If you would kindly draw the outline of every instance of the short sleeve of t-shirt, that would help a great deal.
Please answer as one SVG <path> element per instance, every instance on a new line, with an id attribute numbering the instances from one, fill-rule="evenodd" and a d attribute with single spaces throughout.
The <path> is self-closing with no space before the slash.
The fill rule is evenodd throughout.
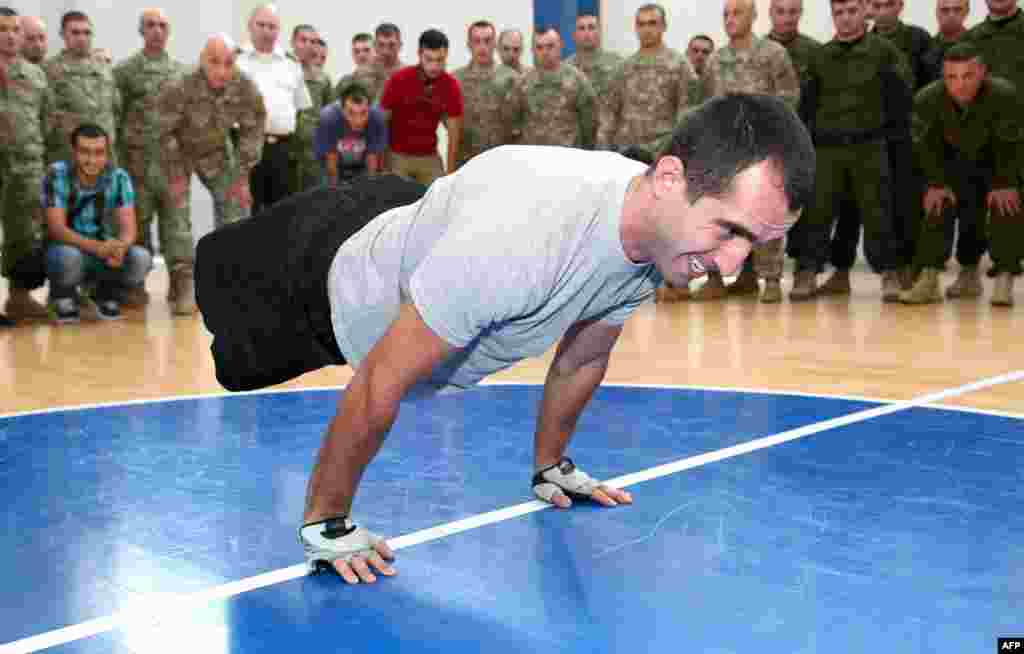
<path id="1" fill-rule="evenodd" d="M 442 83 L 446 86 L 445 97 L 445 105 L 444 112 L 448 117 L 455 118 L 459 118 L 463 116 L 464 112 L 464 100 L 460 85 L 457 79 L 453 75 L 445 74 L 442 78 Z"/>

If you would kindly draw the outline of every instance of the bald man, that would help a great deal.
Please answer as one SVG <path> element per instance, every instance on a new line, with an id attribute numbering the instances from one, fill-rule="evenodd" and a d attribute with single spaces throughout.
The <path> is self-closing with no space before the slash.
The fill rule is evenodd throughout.
<path id="1" fill-rule="evenodd" d="M 143 49 L 114 67 L 114 76 L 122 97 L 123 107 L 118 143 L 120 162 L 131 177 L 136 199 L 136 217 L 140 245 L 153 252 L 151 221 L 158 215 L 160 247 L 170 273 L 169 301 L 174 315 L 192 315 L 196 311 L 191 269 L 194 258 L 194 246 L 190 216 L 187 211 L 178 211 L 171 203 L 167 185 L 167 176 L 161 164 L 158 120 L 156 108 L 157 97 L 164 86 L 184 77 L 188 71 L 186 65 L 170 57 L 166 49 L 172 25 L 164 10 L 156 8 L 142 10 L 139 18 L 138 31 L 143 40 Z M 143 285 L 125 290 L 122 303 L 130 306 L 148 303 L 148 296 Z"/>
<path id="2" fill-rule="evenodd" d="M 236 67 L 236 45 L 230 37 L 221 34 L 208 38 L 200 57 L 200 66 L 182 78 L 170 82 L 163 87 L 157 99 L 161 167 L 167 176 L 173 206 L 176 211 L 190 212 L 188 189 L 191 176 L 194 171 L 213 197 L 216 227 L 238 221 L 248 213 L 252 203 L 249 185 L 249 173 L 260 159 L 263 145 L 266 113 L 262 96 L 256 84 Z M 228 133 L 233 127 L 238 131 L 237 146 Z"/>
<path id="3" fill-rule="evenodd" d="M 281 24 L 277 9 L 274 5 L 263 5 L 253 10 L 248 23 L 251 45 L 242 49 L 237 61 L 238 68 L 249 76 L 256 84 L 264 98 L 266 113 L 265 137 L 261 158 L 250 174 L 254 213 L 274 204 L 288 195 L 291 189 L 292 169 L 290 156 L 292 139 L 296 137 L 299 113 L 313 106 L 301 64 L 288 58 L 283 48 L 278 44 Z"/>
<path id="4" fill-rule="evenodd" d="M 23 58 L 30 63 L 40 66 L 46 58 L 48 47 L 45 22 L 41 18 L 33 16 L 21 16 L 20 20 L 23 39 L 21 53 Z"/>
<path id="5" fill-rule="evenodd" d="M 516 29 L 506 29 L 499 34 L 498 41 L 498 46 L 499 56 L 503 65 L 515 72 L 517 74 L 522 74 L 525 69 L 521 62 L 521 58 L 523 50 L 523 36 L 520 30 Z"/>

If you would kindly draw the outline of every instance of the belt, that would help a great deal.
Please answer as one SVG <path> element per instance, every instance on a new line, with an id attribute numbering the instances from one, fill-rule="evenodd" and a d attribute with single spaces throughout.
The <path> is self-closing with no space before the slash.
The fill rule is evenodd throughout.
<path id="1" fill-rule="evenodd" d="M 290 138 L 291 134 L 265 134 L 265 142 L 269 144 L 275 144 L 279 142 L 285 142 Z"/>

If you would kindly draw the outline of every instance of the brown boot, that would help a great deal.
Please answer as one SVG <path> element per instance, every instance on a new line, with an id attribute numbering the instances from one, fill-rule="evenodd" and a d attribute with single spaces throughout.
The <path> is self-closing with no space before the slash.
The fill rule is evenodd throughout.
<path id="1" fill-rule="evenodd" d="M 996 278 L 994 289 L 991 299 L 992 306 L 1004 306 L 1008 307 L 1013 306 L 1014 302 L 1013 296 L 1014 276 L 1010 273 L 1000 273 Z"/>
<path id="2" fill-rule="evenodd" d="M 655 302 L 664 303 L 670 303 L 688 300 L 690 296 L 690 292 L 688 286 L 680 286 L 682 287 L 672 286 L 666 282 L 656 290 L 655 297 Z"/>
<path id="3" fill-rule="evenodd" d="M 851 287 L 850 270 L 837 268 L 828 278 L 825 283 L 818 287 L 817 293 L 820 295 L 851 295 Z"/>
<path id="4" fill-rule="evenodd" d="M 934 268 L 923 268 L 918 276 L 917 280 L 913 286 L 908 290 L 901 291 L 899 295 L 899 300 L 906 304 L 927 304 L 941 302 L 942 296 L 939 290 L 939 270 Z"/>
<path id="5" fill-rule="evenodd" d="M 745 267 L 734 282 L 727 287 L 729 296 L 736 296 L 755 295 L 759 293 L 761 289 L 758 283 L 758 278 L 755 272 Z"/>
<path id="6" fill-rule="evenodd" d="M 49 313 L 46 306 L 40 303 L 33 298 L 28 290 L 17 288 L 11 288 L 9 297 L 5 305 L 5 312 L 12 320 L 31 319 L 45 319 L 49 317 Z"/>
<path id="7" fill-rule="evenodd" d="M 180 316 L 187 316 L 194 315 L 197 310 L 194 285 L 194 274 L 192 265 L 188 263 L 174 265 L 170 273 L 170 286 L 168 296 L 171 306 L 172 314 Z"/>
<path id="8" fill-rule="evenodd" d="M 900 271 L 896 270 L 890 270 L 882 273 L 882 298 L 883 302 L 900 302 L 901 285 Z"/>
<path id="9" fill-rule="evenodd" d="M 782 293 L 780 280 L 776 278 L 777 279 L 766 279 L 764 290 L 760 298 L 760 303 L 771 304 L 782 302 Z"/>
<path id="10" fill-rule="evenodd" d="M 690 294 L 690 299 L 697 301 L 706 301 L 726 298 L 729 292 L 720 273 L 716 271 L 714 272 L 709 272 L 706 283 L 698 290 Z"/>
<path id="11" fill-rule="evenodd" d="M 977 266 L 965 266 L 960 269 L 957 279 L 944 291 L 947 298 L 976 298 L 981 296 L 983 292 L 983 288 L 978 268 Z"/>
<path id="12" fill-rule="evenodd" d="M 797 271 L 794 276 L 794 284 L 789 296 L 791 301 L 803 301 L 811 299 L 817 294 L 818 288 L 816 284 L 816 273 L 809 271 Z"/>

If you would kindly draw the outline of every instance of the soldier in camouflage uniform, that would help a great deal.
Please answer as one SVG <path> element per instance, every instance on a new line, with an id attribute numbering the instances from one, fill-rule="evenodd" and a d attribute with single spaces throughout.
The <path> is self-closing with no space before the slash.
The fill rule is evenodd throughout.
<path id="1" fill-rule="evenodd" d="M 320 185 L 323 177 L 322 166 L 314 155 L 313 148 L 314 135 L 319 124 L 321 110 L 332 102 L 335 97 L 329 77 L 316 65 L 318 34 L 311 25 L 299 25 L 293 30 L 292 43 L 293 53 L 291 57 L 302 66 L 306 86 L 312 101 L 312 106 L 298 112 L 295 132 L 289 143 L 290 169 L 292 177 L 290 188 L 292 194 L 312 189 Z"/>
<path id="2" fill-rule="evenodd" d="M 612 78 L 623 61 L 623 57 L 616 53 L 605 50 L 601 47 L 601 27 L 598 16 L 590 11 L 583 11 L 577 16 L 573 35 L 576 51 L 566 62 L 580 70 L 591 83 L 599 104 L 605 98 Z"/>
<path id="3" fill-rule="evenodd" d="M 115 148 L 117 129 L 122 109 L 122 101 L 110 66 L 97 60 L 93 55 L 92 40 L 93 27 L 87 15 L 77 11 L 70 11 L 63 16 L 61 32 L 66 47 L 59 54 L 45 62 L 44 67 L 55 102 L 50 119 L 50 132 L 47 145 L 47 161 L 52 162 L 71 159 L 70 135 L 83 121 L 98 124 L 111 138 L 111 147 Z M 120 164 L 114 159 L 111 163 L 116 166 Z M 116 148 L 112 150 L 112 158 L 116 153 Z"/>
<path id="4" fill-rule="evenodd" d="M 504 123 L 503 108 L 518 76 L 509 68 L 496 66 L 494 55 L 496 44 L 496 29 L 492 23 L 485 21 L 477 21 L 468 28 L 468 46 L 473 58 L 468 65 L 455 71 L 454 75 L 461 86 L 464 102 L 463 136 L 458 166 L 483 152 L 506 142 L 509 131 Z"/>
<path id="5" fill-rule="evenodd" d="M 704 89 L 702 81 L 707 62 L 711 55 L 715 51 L 714 41 L 708 36 L 704 34 L 700 34 L 691 38 L 686 51 L 686 56 L 697 79 L 698 83 L 698 91 L 694 98 L 694 104 L 701 104 L 708 99 Z"/>
<path id="6" fill-rule="evenodd" d="M 790 296 L 792 300 L 807 300 L 817 293 L 816 276 L 827 260 L 829 236 L 844 193 L 852 193 L 864 222 L 866 255 L 872 268 L 882 275 L 883 301 L 897 302 L 901 288 L 899 251 L 893 242 L 891 181 L 887 144 L 892 133 L 909 129 L 912 77 L 902 53 L 888 41 L 866 32 L 864 0 L 832 0 L 831 6 L 837 37 L 813 53 L 808 66 L 808 83 L 803 93 L 800 109 L 801 116 L 812 131 L 817 149 L 817 171 L 814 209 L 803 216 L 806 232 L 801 242 L 794 244 L 797 261 L 796 279 Z"/>
<path id="7" fill-rule="evenodd" d="M 237 221 L 246 215 L 252 204 L 248 174 L 261 158 L 266 116 L 262 96 L 254 82 L 235 66 L 236 48 L 230 37 L 219 35 L 208 40 L 201 55 L 200 66 L 180 80 L 167 84 L 158 97 L 157 105 L 162 162 L 176 211 L 190 213 L 187 191 L 191 175 L 194 171 L 213 197 L 216 228 Z M 228 132 L 237 126 L 238 146 Z"/>
<path id="8" fill-rule="evenodd" d="M 44 73 L 37 67 L 21 58 L 22 37 L 19 17 L 14 10 L 4 7 L 0 9 L 0 219 L 3 227 L 2 274 L 9 279 L 10 290 L 5 309 L 12 319 L 46 317 L 47 309 L 31 297 L 29 291 L 45 283 L 42 266 L 42 228 L 39 190 L 44 171 L 44 136 L 52 101 Z M 9 325 L 9 321 L 0 314 L 0 324 Z"/>
<path id="9" fill-rule="evenodd" d="M 796 111 L 800 93 L 800 81 L 784 47 L 771 40 L 754 36 L 752 30 L 757 14 L 753 0 L 726 0 L 724 13 L 725 29 L 730 39 L 730 43 L 713 53 L 707 63 L 702 81 L 708 99 L 734 93 L 764 94 L 778 96 Z M 691 297 L 699 300 L 716 299 L 731 295 L 755 294 L 759 292 L 758 276 L 765 280 L 765 289 L 760 301 L 767 303 L 776 303 L 782 300 L 780 280 L 782 275 L 784 238 L 756 244 L 735 283 L 726 287 L 719 271 L 710 271 L 705 285 Z"/>
<path id="10" fill-rule="evenodd" d="M 371 102 L 375 103 L 379 101 L 386 82 L 391 75 L 404 66 L 399 57 L 402 44 L 400 30 L 396 25 L 389 23 L 383 23 L 376 28 L 374 47 L 374 61 L 368 65 L 357 66 L 353 73 L 343 76 L 339 81 L 335 89 L 335 97 L 339 97 L 341 87 L 352 81 L 359 81 L 371 92 Z"/>
<path id="11" fill-rule="evenodd" d="M 123 103 L 123 116 L 117 140 L 121 165 L 131 177 L 134 193 L 139 244 L 153 254 L 152 227 L 154 216 L 158 216 L 160 247 L 170 274 L 169 300 L 174 315 L 193 315 L 196 309 L 191 281 L 194 246 L 191 221 L 187 212 L 176 211 L 171 202 L 165 172 L 161 165 L 157 96 L 166 85 L 182 78 L 189 70 L 184 64 L 170 57 L 166 49 L 170 28 L 169 19 L 161 9 L 147 9 L 140 16 L 139 30 L 144 40 L 143 49 L 114 68 L 114 75 Z M 125 290 L 122 300 L 127 306 L 147 303 L 148 298 L 143 285 Z"/>
<path id="12" fill-rule="evenodd" d="M 664 46 L 663 38 L 666 27 L 665 12 L 661 6 L 643 5 L 636 13 L 636 29 L 641 45 L 638 52 L 625 60 L 609 84 L 606 99 L 601 103 L 597 147 L 625 147 L 646 144 L 665 134 L 670 133 L 699 95 L 699 85 L 685 56 Z"/>
<path id="13" fill-rule="evenodd" d="M 521 130 L 520 143 L 530 145 L 554 145 L 558 146 L 592 148 L 594 143 L 595 96 L 592 86 L 581 71 L 561 61 L 561 38 L 554 26 L 534 32 L 535 67 L 524 74 L 516 81 L 506 103 L 504 125 L 517 127 Z"/>
<path id="14" fill-rule="evenodd" d="M 991 304 L 1006 306 L 1012 305 L 1013 276 L 1021 273 L 1020 258 L 1024 251 L 1024 220 L 1019 193 L 1018 154 L 1024 132 L 1019 93 L 1008 80 L 987 76 L 984 63 L 976 48 L 969 44 L 962 44 L 948 50 L 944 66 L 945 78 L 931 84 L 917 94 L 914 105 L 915 146 L 927 180 L 927 190 L 923 199 L 924 218 L 915 262 L 922 270 L 914 287 L 900 295 L 903 302 L 917 304 L 941 301 L 939 275 L 952 251 L 956 219 L 970 231 L 984 224 L 986 208 L 990 213 L 991 256 L 998 276 Z M 961 266 L 976 268 L 985 249 L 984 239 L 977 243 L 968 235 L 969 247 L 958 247 L 957 256 Z M 978 297 L 980 289 L 968 295 Z"/>
<path id="15" fill-rule="evenodd" d="M 512 71 L 517 75 L 521 75 L 529 68 L 522 65 L 521 59 L 523 48 L 523 36 L 520 30 L 516 29 L 506 29 L 501 32 L 498 39 L 498 45 L 499 55 L 502 62 L 502 66 Z"/>

